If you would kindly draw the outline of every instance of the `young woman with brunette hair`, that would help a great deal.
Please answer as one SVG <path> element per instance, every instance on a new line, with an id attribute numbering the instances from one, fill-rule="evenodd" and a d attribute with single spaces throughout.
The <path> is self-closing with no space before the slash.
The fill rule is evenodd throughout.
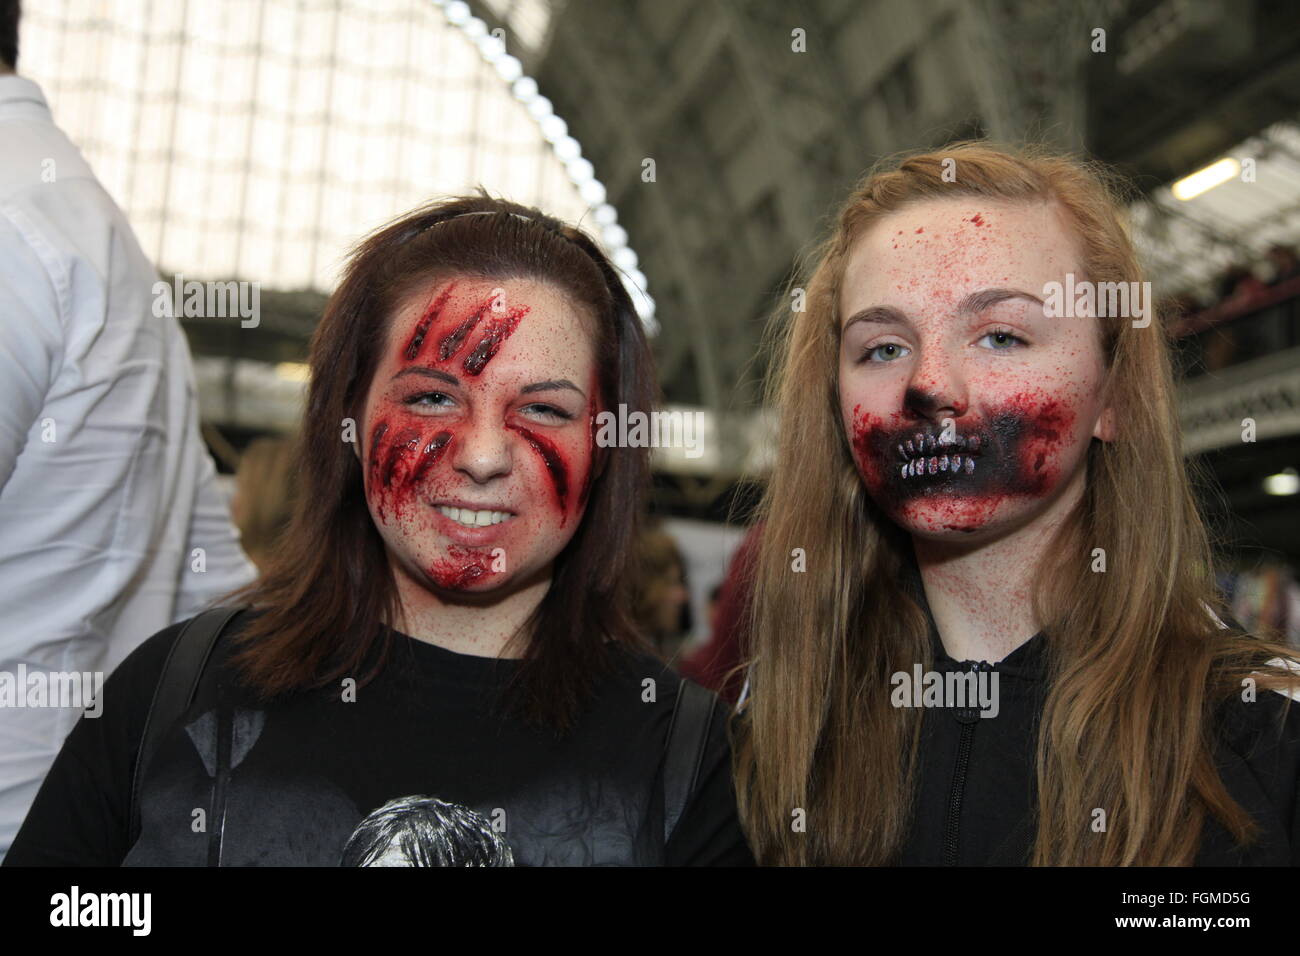
<path id="1" fill-rule="evenodd" d="M 1062 310 L 1053 291 L 1143 279 L 1105 171 L 1065 156 L 963 143 L 880 168 L 850 195 L 803 284 L 807 304 L 781 329 L 772 398 L 781 415 L 777 466 L 766 493 L 755 587 L 750 688 L 737 749 L 737 790 L 747 831 L 759 862 L 783 864 L 1300 864 L 1300 713 L 1288 708 L 1297 685 L 1287 647 L 1227 626 L 1213 584 L 1211 550 L 1183 461 L 1168 345 L 1160 324 L 1141 308 L 1094 307 L 1081 295 Z"/>
<path id="2" fill-rule="evenodd" d="M 647 449 L 598 447 L 596 419 L 604 409 L 646 410 L 655 398 L 652 364 L 640 322 L 613 266 L 586 235 L 533 209 L 484 197 L 466 197 L 419 209 L 372 234 L 355 249 L 311 346 L 311 380 L 298 450 L 295 514 L 262 579 L 241 596 L 251 606 L 222 631 L 183 716 L 143 752 L 141 784 L 133 798 L 133 775 L 146 730 L 172 685 L 159 677 L 182 629 L 178 624 L 147 640 L 108 680 L 102 718 L 81 721 L 70 736 L 10 853 L 7 863 L 338 865 L 356 833 L 380 833 L 392 805 L 444 808 L 427 819 L 460 821 L 455 828 L 393 829 L 395 844 L 368 849 L 371 862 L 469 858 L 451 846 L 453 830 L 497 835 L 505 842 L 494 858 L 521 864 L 716 864 L 752 862 L 737 822 L 723 719 L 646 653 L 630 620 L 627 570 L 648 471 Z M 677 723 L 695 727 L 692 788 L 665 771 Z M 695 702 L 695 721 L 674 711 L 679 693 Z"/>

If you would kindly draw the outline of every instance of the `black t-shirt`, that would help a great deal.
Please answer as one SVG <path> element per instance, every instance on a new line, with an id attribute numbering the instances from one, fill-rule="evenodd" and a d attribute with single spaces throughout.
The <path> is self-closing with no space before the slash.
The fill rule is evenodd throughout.
<path id="1" fill-rule="evenodd" d="M 129 798 L 136 753 L 164 661 L 183 625 L 162 630 L 134 651 L 105 683 L 102 716 L 80 719 L 63 746 L 4 862 L 8 865 L 399 865 L 482 862 L 494 865 L 752 865 L 737 817 L 723 707 L 716 710 L 695 789 L 667 842 L 664 837 L 662 769 L 667 733 L 681 678 L 652 658 L 619 649 L 573 729 L 562 736 L 502 715 L 497 692 L 519 662 L 462 655 L 392 631 L 388 662 L 378 677 L 347 698 L 346 688 L 294 695 L 264 708 L 240 687 L 227 660 L 233 641 L 222 635 L 189 712 L 165 736 L 143 784 L 140 840 L 128 843 Z"/>
<path id="2" fill-rule="evenodd" d="M 973 708 L 932 708 L 923 712 L 912 821 L 898 860 L 903 865 L 941 866 L 1028 865 L 1036 835 L 1037 792 L 1036 750 L 1048 685 L 1046 636 L 1040 632 L 995 665 L 977 664 L 990 675 L 997 673 L 997 713 L 986 717 Z M 1215 741 L 1215 765 L 1230 796 L 1251 815 L 1260 832 L 1248 847 L 1237 846 L 1228 831 L 1213 816 L 1205 819 L 1196 866 L 1300 865 L 1300 708 L 1275 691 L 1260 690 L 1256 701 L 1230 700 L 1218 708 Z M 953 660 L 945 651 L 931 617 L 931 639 L 935 670 L 942 674 L 972 671 L 978 662 Z M 918 600 L 929 615 L 923 592 L 917 591 Z M 1097 818 L 1090 818 L 1081 825 L 1092 826 Z"/>

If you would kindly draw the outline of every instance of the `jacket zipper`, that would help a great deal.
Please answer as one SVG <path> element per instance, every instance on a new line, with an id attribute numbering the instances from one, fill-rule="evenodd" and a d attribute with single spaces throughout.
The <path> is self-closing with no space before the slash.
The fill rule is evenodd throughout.
<path id="1" fill-rule="evenodd" d="M 960 708 L 955 713 L 956 719 L 962 723 L 952 787 L 949 796 L 944 843 L 944 864 L 950 866 L 958 865 L 960 817 L 969 765 L 974 729 L 980 719 L 978 710 L 973 708 Z M 966 662 L 965 671 L 993 671 L 993 665 L 984 661 Z"/>

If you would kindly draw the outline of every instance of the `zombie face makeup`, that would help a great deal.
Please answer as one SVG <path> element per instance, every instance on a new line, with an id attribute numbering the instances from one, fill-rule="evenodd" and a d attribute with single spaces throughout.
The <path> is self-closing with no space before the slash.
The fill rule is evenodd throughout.
<path id="1" fill-rule="evenodd" d="M 362 459 L 369 510 L 394 559 L 414 580 L 433 590 L 482 593 L 542 574 L 575 533 L 585 508 L 594 454 L 594 417 L 599 410 L 598 385 L 587 316 L 564 294 L 549 284 L 528 280 L 490 280 L 463 278 L 424 286 L 399 307 L 389 327 L 384 352 L 366 399 Z"/>
<path id="2" fill-rule="evenodd" d="M 1055 207 L 1045 204 L 993 203 L 954 199 L 925 202 L 887 217 L 857 241 L 849 257 L 840 305 L 842 317 L 838 383 L 842 416 L 857 466 L 871 498 L 908 532 L 925 537 L 975 539 L 996 536 L 1044 515 L 1071 490 L 1081 491 L 1086 452 L 1091 437 L 1109 438 L 1112 425 L 1101 399 L 1105 365 L 1096 318 L 1055 318 L 1044 314 L 1044 284 L 1081 272 L 1069 229 Z"/>

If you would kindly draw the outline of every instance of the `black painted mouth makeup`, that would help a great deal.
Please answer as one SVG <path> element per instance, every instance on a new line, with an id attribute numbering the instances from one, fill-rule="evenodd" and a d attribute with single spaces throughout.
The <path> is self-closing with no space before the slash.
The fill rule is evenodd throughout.
<path id="1" fill-rule="evenodd" d="M 853 448 L 858 468 L 872 494 L 887 508 L 900 507 L 919 499 L 962 501 L 995 500 L 1011 496 L 1041 496 L 1054 486 L 1060 474 L 1057 458 L 1068 441 L 1074 412 L 1054 397 L 1039 401 L 1020 396 L 985 415 L 959 423 L 946 419 L 945 424 L 917 421 L 896 425 L 872 416 L 862 416 L 856 423 Z"/>

